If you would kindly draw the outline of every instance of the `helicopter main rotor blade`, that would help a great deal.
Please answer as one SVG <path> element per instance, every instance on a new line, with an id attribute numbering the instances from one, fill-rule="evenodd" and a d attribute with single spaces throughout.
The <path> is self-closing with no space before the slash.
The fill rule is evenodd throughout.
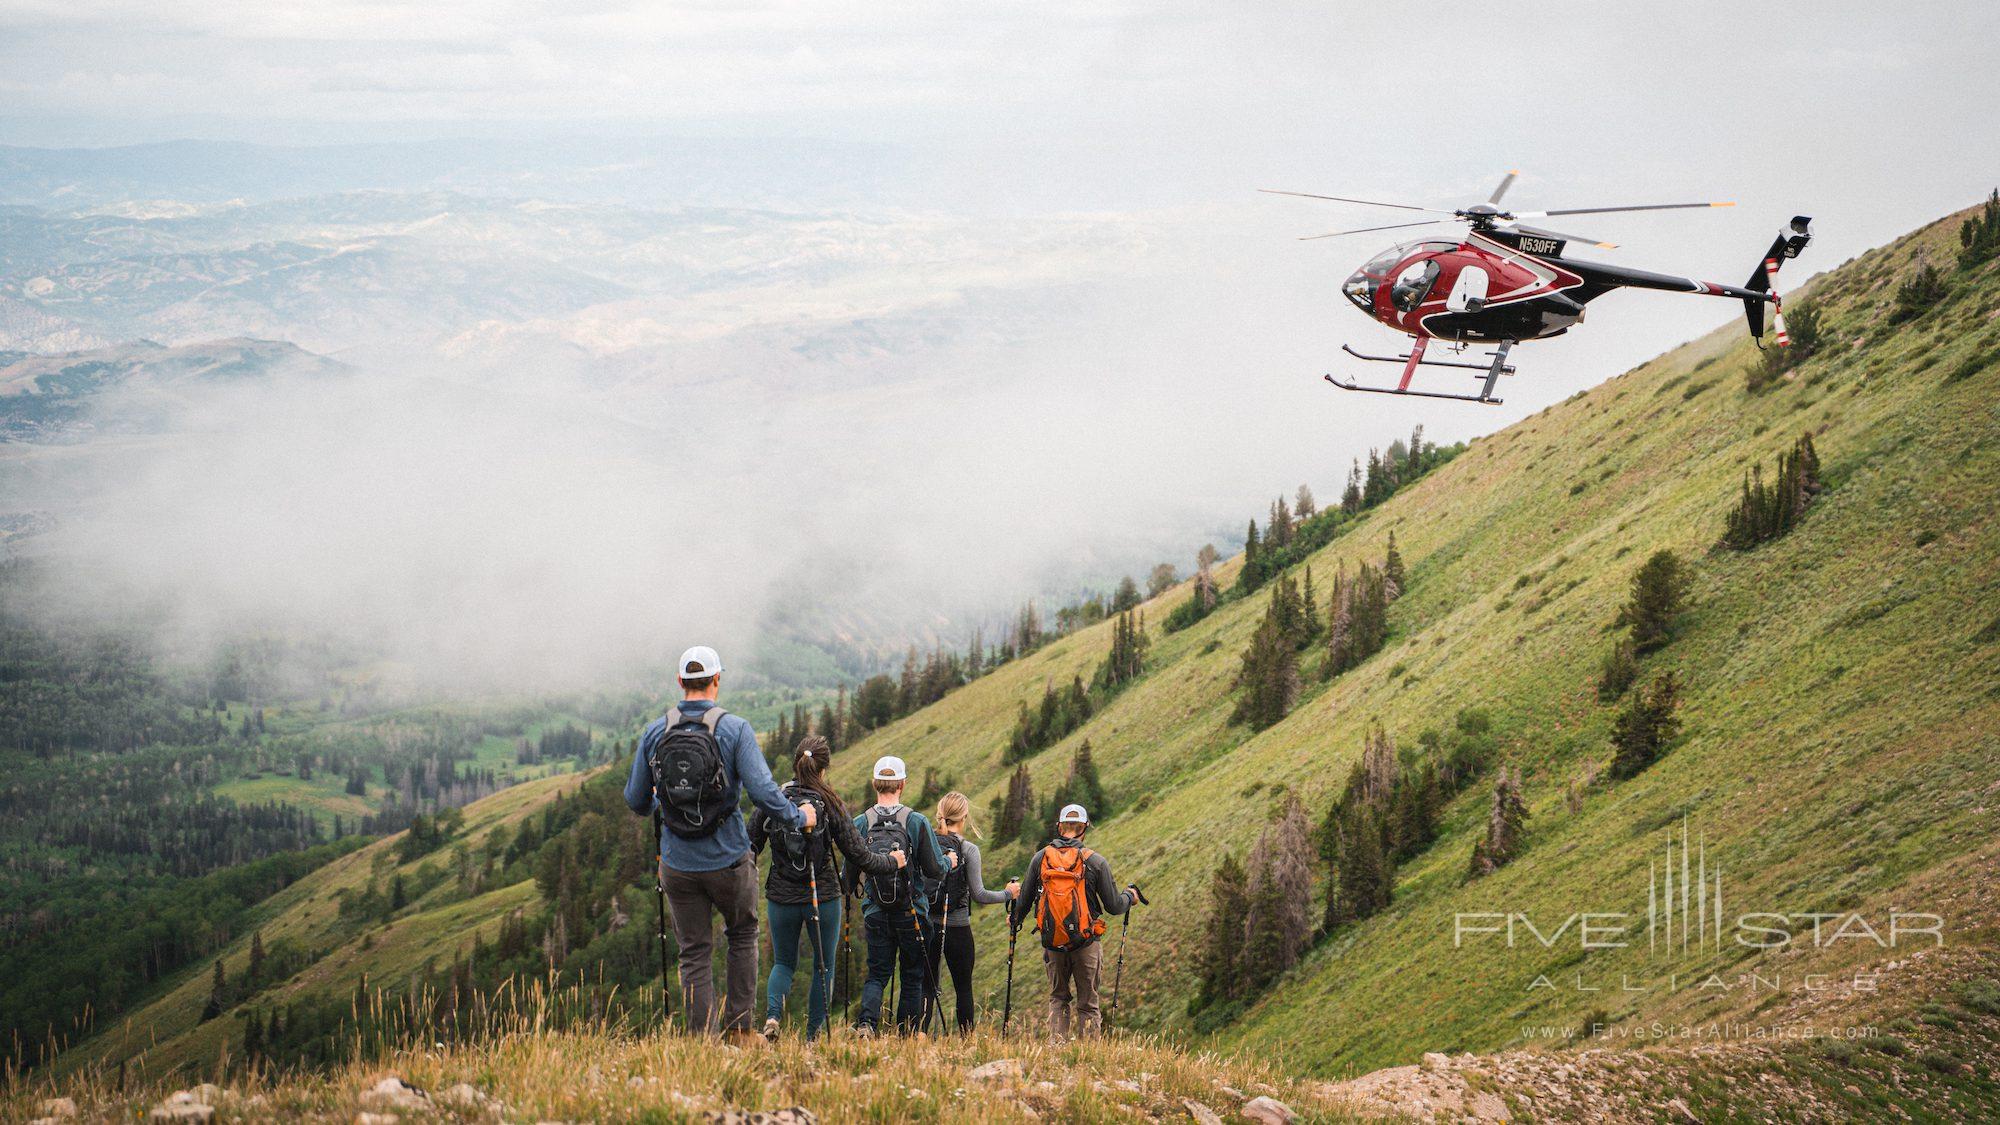
<path id="1" fill-rule="evenodd" d="M 1312 240 L 1379 231 L 1441 224 L 1451 220 L 1435 219 L 1414 222 L 1345 230 L 1310 236 L 1303 236 L 1298 240 Z"/>
<path id="2" fill-rule="evenodd" d="M 1617 244 L 1600 240 L 1586 236 L 1579 236 L 1517 223 L 1512 225 L 1509 229 L 1522 233 L 1535 236 L 1585 244 L 1608 250 L 1617 248 Z"/>
<path id="3" fill-rule="evenodd" d="M 1489 205 L 1497 205 L 1519 175 L 1518 170 L 1510 170 L 1493 192 L 1487 201 Z"/>
<path id="4" fill-rule="evenodd" d="M 1353 203 L 1365 205 L 1449 215 L 1456 213 L 1450 210 L 1396 203 L 1274 189 L 1256 189 L 1263 193 L 1280 194 L 1300 197 Z"/>
<path id="5" fill-rule="evenodd" d="M 1641 205 L 1515 212 L 1515 218 L 1542 218 L 1566 215 L 1648 211 L 1674 209 L 1717 208 L 1735 206 L 1734 201 Z"/>

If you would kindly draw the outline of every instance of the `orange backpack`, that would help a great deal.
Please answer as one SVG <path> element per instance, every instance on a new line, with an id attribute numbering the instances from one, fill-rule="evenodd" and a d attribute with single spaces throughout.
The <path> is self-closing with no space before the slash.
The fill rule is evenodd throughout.
<path id="1" fill-rule="evenodd" d="M 1037 919 L 1043 945 L 1048 949 L 1068 951 L 1084 947 L 1104 933 L 1107 927 L 1103 919 L 1092 915 L 1085 886 L 1085 863 L 1093 854 L 1088 848 L 1043 848 L 1039 870 L 1041 883 Z"/>

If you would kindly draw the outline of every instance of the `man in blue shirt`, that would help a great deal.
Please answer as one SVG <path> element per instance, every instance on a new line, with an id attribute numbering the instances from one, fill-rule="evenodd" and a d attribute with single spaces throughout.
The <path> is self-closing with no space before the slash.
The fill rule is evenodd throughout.
<path id="1" fill-rule="evenodd" d="M 722 663 L 713 648 L 696 645 L 682 655 L 677 676 L 685 697 L 674 713 L 654 721 L 641 736 L 625 790 L 626 803 L 640 816 L 652 814 L 661 806 L 654 789 L 653 758 L 672 729 L 688 731 L 708 730 L 718 753 L 724 782 L 719 806 L 727 812 L 711 830 L 690 835 L 684 827 L 661 833 L 662 881 L 679 950 L 680 992 L 690 1031 L 716 1029 L 712 972 L 713 912 L 722 916 L 727 947 L 727 996 L 719 1027 L 733 1038 L 756 1039 L 751 1023 L 758 968 L 758 891 L 755 862 L 739 806 L 741 792 L 747 790 L 753 802 L 777 823 L 811 830 L 816 814 L 810 805 L 792 806 L 773 779 L 748 721 L 730 713 L 709 719 L 718 694 Z"/>
<path id="2" fill-rule="evenodd" d="M 853 819 L 865 839 L 878 824 L 900 829 L 904 839 L 891 840 L 913 857 L 913 862 L 892 876 L 860 878 L 868 964 L 855 1028 L 865 1037 L 874 1035 L 879 1025 L 884 991 L 900 961 L 901 992 L 895 1017 L 899 1030 L 906 1035 L 917 1030 L 930 1002 L 927 987 L 931 979 L 926 960 L 930 937 L 924 882 L 914 872 L 938 881 L 949 868 L 928 818 L 900 804 L 908 768 L 900 757 L 884 756 L 875 763 L 870 777 L 877 804 Z M 878 901 L 883 887 L 893 889 L 894 902 Z M 854 865 L 849 865 L 847 878 L 856 879 Z"/>

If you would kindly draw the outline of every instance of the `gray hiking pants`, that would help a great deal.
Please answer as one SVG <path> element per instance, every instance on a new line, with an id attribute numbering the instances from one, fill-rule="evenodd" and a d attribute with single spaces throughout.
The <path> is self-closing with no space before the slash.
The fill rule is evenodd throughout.
<path id="1" fill-rule="evenodd" d="M 681 1005 L 691 1031 L 716 1031 L 712 959 L 713 943 L 713 912 L 721 914 L 727 946 L 727 998 L 719 1027 L 723 1030 L 751 1030 L 758 971 L 758 891 L 754 855 L 747 853 L 734 865 L 717 871 L 685 872 L 666 867 L 663 883 L 678 949 Z"/>
<path id="2" fill-rule="evenodd" d="M 1101 1029 L 1098 989 L 1101 966 L 1102 942 L 1094 941 L 1074 951 L 1043 950 L 1043 957 L 1050 984 L 1049 1019 L 1051 1039 L 1061 1040 L 1071 1035 L 1071 1001 L 1074 994 L 1076 1036 L 1095 1036 Z"/>

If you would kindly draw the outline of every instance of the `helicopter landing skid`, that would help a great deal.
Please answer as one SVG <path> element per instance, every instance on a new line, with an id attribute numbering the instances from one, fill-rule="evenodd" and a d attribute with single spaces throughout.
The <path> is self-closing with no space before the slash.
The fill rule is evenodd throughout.
<path id="1" fill-rule="evenodd" d="M 1492 395 L 1500 374 L 1513 375 L 1517 369 L 1505 361 L 1514 341 L 1506 339 L 1492 355 L 1491 363 L 1477 363 L 1424 359 L 1424 352 L 1428 339 L 1420 336 L 1409 354 L 1394 357 L 1369 355 L 1355 351 L 1351 346 L 1343 345 L 1343 351 L 1359 359 L 1368 361 L 1401 364 L 1405 370 L 1397 387 L 1370 387 L 1339 380 L 1330 374 L 1324 376 L 1325 380 L 1343 390 L 1468 401 L 1499 405 L 1504 401 Z M 1409 386 L 1418 366 L 1455 367 L 1485 372 L 1484 384 L 1478 394 L 1459 394 L 1413 390 Z"/>

